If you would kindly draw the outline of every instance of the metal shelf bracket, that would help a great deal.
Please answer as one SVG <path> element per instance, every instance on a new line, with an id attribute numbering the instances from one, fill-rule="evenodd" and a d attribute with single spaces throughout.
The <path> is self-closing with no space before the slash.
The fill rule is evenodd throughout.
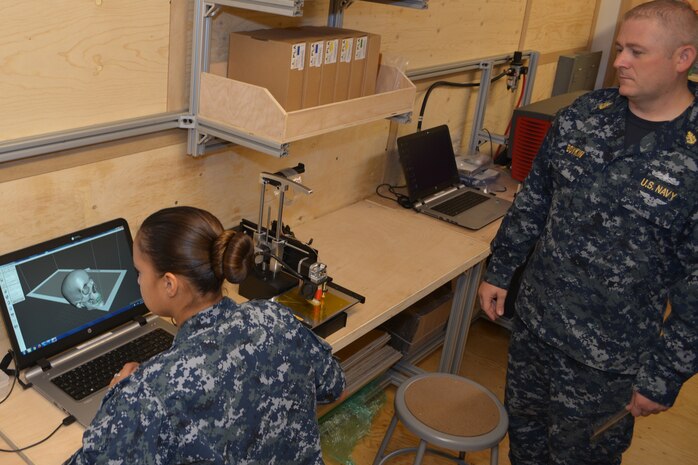
<path id="1" fill-rule="evenodd" d="M 181 115 L 178 120 L 179 125 L 178 127 L 182 129 L 191 129 L 195 128 L 196 120 L 195 115 L 186 114 L 185 115 Z"/>
<path id="2" fill-rule="evenodd" d="M 379 3 L 394 6 L 410 8 L 419 9 L 428 9 L 428 0 L 362 0 L 374 3 Z"/>
<path id="3" fill-rule="evenodd" d="M 275 14 L 287 16 L 302 16 L 303 12 L 304 0 L 216 0 L 214 4 L 225 6 Z"/>
<path id="4" fill-rule="evenodd" d="M 303 16 L 303 0 L 216 0 L 213 4 L 248 10 L 259 11 L 265 13 L 271 13 L 276 15 L 289 16 Z"/>
<path id="5" fill-rule="evenodd" d="M 389 118 L 389 120 L 397 122 L 403 124 L 407 124 L 411 123 L 412 119 L 412 112 L 397 115 Z"/>
<path id="6" fill-rule="evenodd" d="M 356 0 L 330 0 L 328 16 L 328 26 L 333 27 L 342 27 L 343 22 L 344 10 L 353 4 Z M 362 0 L 365 1 L 393 6 L 404 7 L 418 9 L 428 9 L 428 0 Z"/>
<path id="7" fill-rule="evenodd" d="M 241 145 L 265 153 L 282 158 L 288 156 L 289 143 L 281 143 L 267 139 L 251 135 L 247 133 L 238 131 L 232 128 L 198 117 L 196 126 L 199 135 L 204 135 L 217 138 L 227 142 Z M 202 155 L 207 151 L 205 147 L 201 146 L 197 148 L 197 152 L 194 156 Z"/>

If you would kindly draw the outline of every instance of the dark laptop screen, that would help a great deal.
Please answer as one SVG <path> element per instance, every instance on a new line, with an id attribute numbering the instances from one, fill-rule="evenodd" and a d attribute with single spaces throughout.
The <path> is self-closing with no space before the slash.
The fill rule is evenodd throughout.
<path id="1" fill-rule="evenodd" d="M 20 366 L 25 367 L 42 358 L 47 358 L 107 331 L 147 311 L 142 300 L 132 259 L 132 241 L 126 220 L 118 219 L 39 244 L 0 257 L 0 289 L 2 293 L 1 305 L 3 318 Z"/>
<path id="2" fill-rule="evenodd" d="M 404 173 L 410 200 L 414 202 L 452 186 L 459 184 L 459 177 L 448 126 L 442 125 L 404 136 L 397 139 L 399 157 Z"/>

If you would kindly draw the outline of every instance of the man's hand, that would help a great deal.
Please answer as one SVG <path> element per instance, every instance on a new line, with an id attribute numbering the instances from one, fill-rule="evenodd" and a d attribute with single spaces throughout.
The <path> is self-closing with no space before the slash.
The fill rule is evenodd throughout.
<path id="1" fill-rule="evenodd" d="M 642 416 L 647 416 L 653 414 L 657 414 L 667 410 L 670 408 L 655 402 L 637 392 L 633 392 L 632 398 L 630 402 L 625 408 L 635 417 Z"/>
<path id="2" fill-rule="evenodd" d="M 127 362 L 122 368 L 119 372 L 115 374 L 111 381 L 109 385 L 110 388 L 133 373 L 139 366 L 139 364 L 135 362 Z"/>
<path id="3" fill-rule="evenodd" d="M 478 289 L 478 293 L 481 309 L 486 313 L 489 318 L 493 321 L 504 314 L 504 304 L 507 290 L 495 286 L 484 281 L 482 281 Z"/>

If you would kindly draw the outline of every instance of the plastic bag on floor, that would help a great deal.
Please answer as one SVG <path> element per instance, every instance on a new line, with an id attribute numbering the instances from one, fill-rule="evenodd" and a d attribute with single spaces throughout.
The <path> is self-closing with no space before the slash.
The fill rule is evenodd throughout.
<path id="1" fill-rule="evenodd" d="M 350 455 L 359 441 L 370 432 L 373 418 L 385 403 L 386 397 L 382 388 L 374 381 L 364 387 L 320 419 L 319 423 L 322 452 L 325 458 L 330 458 L 344 465 L 356 465 Z"/>

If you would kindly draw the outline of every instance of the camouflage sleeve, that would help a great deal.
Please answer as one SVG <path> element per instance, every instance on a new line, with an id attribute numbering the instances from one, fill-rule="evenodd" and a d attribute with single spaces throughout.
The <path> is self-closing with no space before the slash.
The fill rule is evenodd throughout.
<path id="1" fill-rule="evenodd" d="M 166 443 L 170 435 L 164 421 L 167 417 L 164 407 L 144 383 L 133 384 L 126 378 L 107 394 L 97 415 L 89 427 L 84 431 L 82 446 L 64 465 L 83 465 L 101 463 L 108 463 L 112 465 L 125 465 L 141 462 L 145 456 L 157 458 L 156 463 L 171 463 L 167 456 L 168 448 Z"/>
<path id="2" fill-rule="evenodd" d="M 684 235 L 685 239 L 677 249 L 677 254 L 685 269 L 685 278 L 674 284 L 669 291 L 671 311 L 662 328 L 662 333 L 650 355 L 648 361 L 641 367 L 636 380 L 636 387 L 640 393 L 654 401 L 666 406 L 672 406 L 683 383 L 698 372 L 698 211 L 693 214 L 688 232 Z"/>
<path id="3" fill-rule="evenodd" d="M 309 335 L 311 347 L 310 354 L 314 368 L 315 375 L 316 395 L 316 400 L 321 403 L 326 403 L 335 400 L 341 396 L 346 384 L 344 373 L 338 361 L 332 356 L 332 349 L 330 345 L 311 331 L 306 329 L 305 333 Z"/>
<path id="4" fill-rule="evenodd" d="M 525 261 L 529 251 L 542 232 L 547 218 L 552 196 L 552 185 L 549 159 L 554 156 L 559 137 L 561 125 L 560 118 L 557 118 L 550 129 L 537 155 L 534 159 L 532 167 L 525 181 L 512 206 L 503 219 L 500 227 L 491 245 L 492 249 L 492 254 L 484 280 L 491 284 L 503 288 L 507 288 L 516 268 Z"/>
<path id="5" fill-rule="evenodd" d="M 290 309 L 276 302 L 264 300 L 255 301 L 257 305 L 268 306 L 276 309 L 273 313 L 283 317 L 285 330 L 302 340 L 302 355 L 305 361 L 309 361 L 314 377 L 314 382 L 316 390 L 316 401 L 322 403 L 330 402 L 340 397 L 345 387 L 345 380 L 344 373 L 339 363 L 332 355 L 332 348 L 327 342 L 297 320 Z"/>

